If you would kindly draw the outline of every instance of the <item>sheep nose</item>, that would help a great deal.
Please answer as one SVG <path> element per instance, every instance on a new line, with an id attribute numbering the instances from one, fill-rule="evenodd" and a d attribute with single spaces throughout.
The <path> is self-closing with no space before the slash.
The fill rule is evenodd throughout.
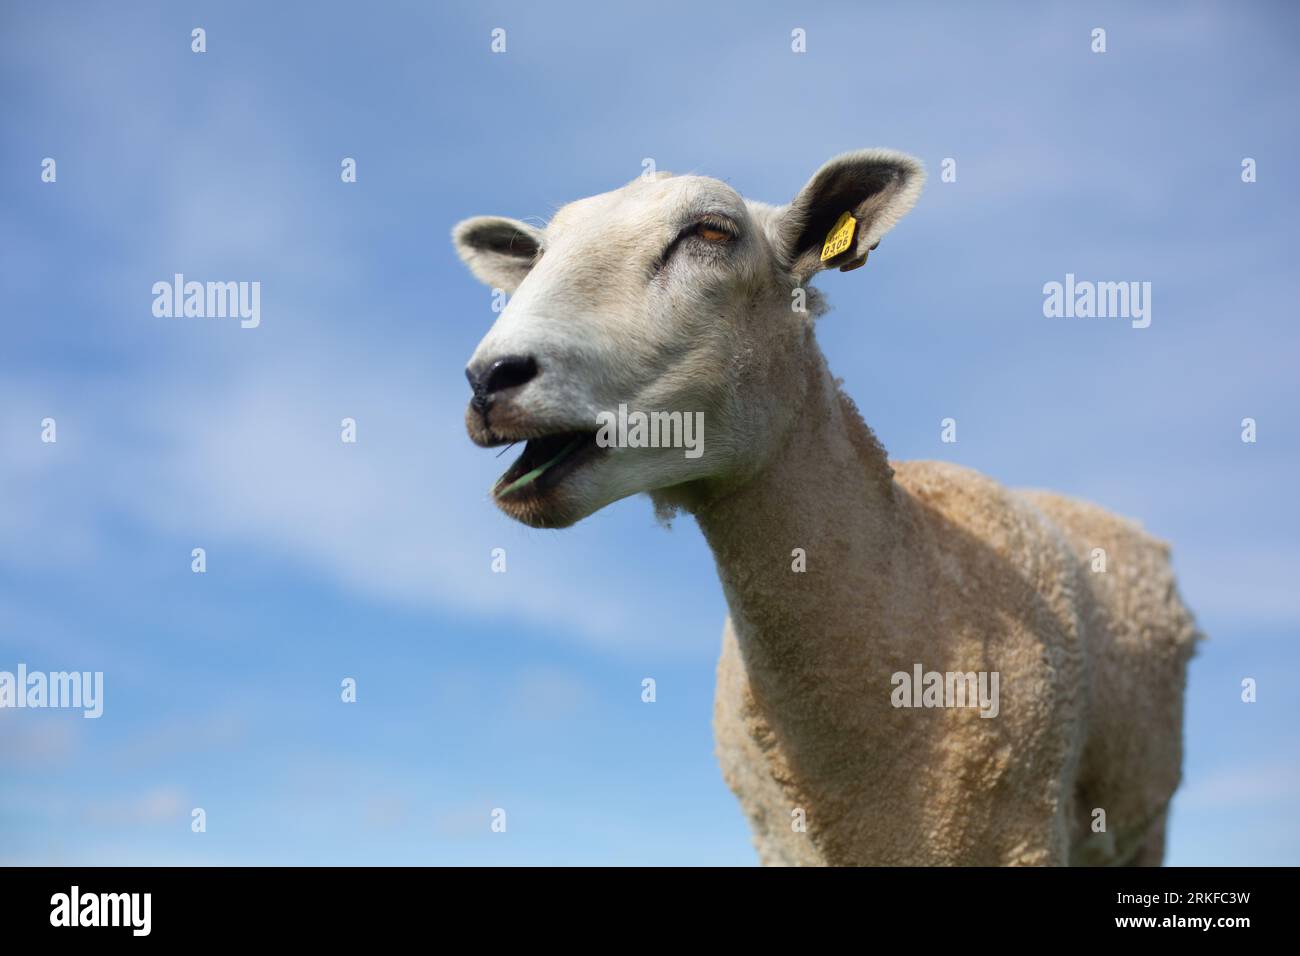
<path id="1" fill-rule="evenodd" d="M 535 378 L 538 373 L 537 361 L 531 356 L 505 356 L 477 369 L 470 367 L 466 369 L 466 376 L 474 392 L 472 403 L 475 408 L 481 410 L 486 408 L 492 395 L 502 390 L 523 385 Z"/>

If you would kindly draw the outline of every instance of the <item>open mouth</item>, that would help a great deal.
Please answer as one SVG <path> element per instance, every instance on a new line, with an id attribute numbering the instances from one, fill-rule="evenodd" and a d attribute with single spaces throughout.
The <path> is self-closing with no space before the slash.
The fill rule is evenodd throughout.
<path id="1" fill-rule="evenodd" d="M 498 480 L 492 491 L 497 499 L 521 500 L 528 497 L 543 495 L 560 484 L 567 477 L 604 450 L 596 444 L 596 432 L 564 432 L 528 440 L 523 452 Z"/>

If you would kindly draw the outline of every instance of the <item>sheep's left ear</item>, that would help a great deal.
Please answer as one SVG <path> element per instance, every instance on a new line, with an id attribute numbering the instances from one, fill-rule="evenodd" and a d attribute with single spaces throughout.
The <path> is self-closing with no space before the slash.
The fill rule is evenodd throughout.
<path id="1" fill-rule="evenodd" d="M 796 277 L 802 282 L 821 269 L 838 268 L 845 272 L 862 265 L 885 233 L 916 203 L 926 177 L 920 161 L 892 150 L 872 149 L 841 154 L 823 165 L 782 214 L 778 230 L 779 241 Z"/>
<path id="2" fill-rule="evenodd" d="M 518 220 L 500 217 L 483 216 L 461 221 L 453 229 L 453 243 L 459 255 L 476 277 L 486 284 L 512 294 L 527 275 L 536 261 L 541 244 L 542 232 Z"/>

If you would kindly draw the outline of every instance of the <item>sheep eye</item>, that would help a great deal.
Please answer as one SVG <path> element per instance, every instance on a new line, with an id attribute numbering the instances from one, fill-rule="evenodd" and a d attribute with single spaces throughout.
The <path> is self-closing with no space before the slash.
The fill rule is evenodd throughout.
<path id="1" fill-rule="evenodd" d="M 676 250 L 684 243 L 694 239 L 715 246 L 722 246 L 736 239 L 736 234 L 732 228 L 710 220 L 705 220 L 684 227 L 653 264 L 652 275 L 657 275 L 663 270 Z"/>
<path id="2" fill-rule="evenodd" d="M 696 226 L 695 232 L 696 236 L 710 243 L 724 243 L 730 241 L 732 237 L 730 233 L 708 223 L 701 223 Z"/>

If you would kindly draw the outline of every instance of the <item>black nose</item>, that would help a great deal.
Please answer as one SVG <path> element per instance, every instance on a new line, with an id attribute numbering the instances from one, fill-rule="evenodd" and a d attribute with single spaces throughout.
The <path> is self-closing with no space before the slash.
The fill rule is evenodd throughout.
<path id="1" fill-rule="evenodd" d="M 522 385 L 533 379 L 538 373 L 537 361 L 531 356 L 506 356 L 492 362 L 482 369 L 466 368 L 466 376 L 474 392 L 472 403 L 478 409 L 486 408 L 491 396 L 498 391 Z"/>

